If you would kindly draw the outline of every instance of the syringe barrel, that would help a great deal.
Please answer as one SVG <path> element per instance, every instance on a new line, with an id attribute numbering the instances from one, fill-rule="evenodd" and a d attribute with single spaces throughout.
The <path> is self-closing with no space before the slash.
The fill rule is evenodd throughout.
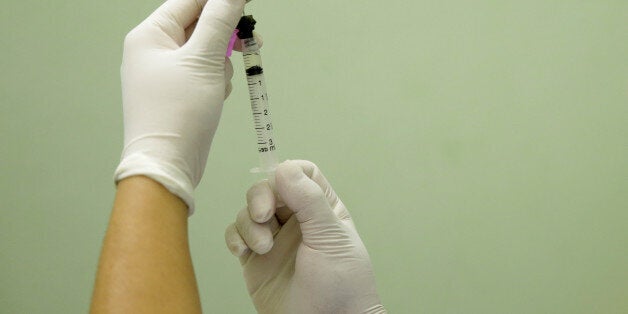
<path id="1" fill-rule="evenodd" d="M 242 38 L 243 55 L 246 73 L 254 125 L 256 136 L 258 154 L 259 154 L 260 165 L 256 172 L 263 172 L 268 173 L 274 170 L 278 164 L 277 151 L 277 142 L 273 130 L 272 116 L 271 113 L 262 63 L 260 49 L 254 36 Z"/>
<path id="2" fill-rule="evenodd" d="M 271 187 L 275 192 L 275 171 L 278 164 L 277 149 L 277 143 L 273 131 L 272 117 L 269 102 L 261 57 L 260 48 L 254 37 L 253 32 L 256 22 L 251 15 L 241 17 L 238 26 L 237 36 L 241 41 L 250 99 L 254 125 L 257 139 L 257 146 L 259 158 L 259 167 L 252 169 L 251 172 L 258 173 L 263 172 L 267 177 Z M 276 194 L 277 206 L 284 206 L 280 196 Z"/>

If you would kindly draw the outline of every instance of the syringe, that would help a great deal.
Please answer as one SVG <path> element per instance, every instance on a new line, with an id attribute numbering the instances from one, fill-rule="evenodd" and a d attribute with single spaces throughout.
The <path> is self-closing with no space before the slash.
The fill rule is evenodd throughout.
<path id="1" fill-rule="evenodd" d="M 259 154 L 260 166 L 250 171 L 256 173 L 266 173 L 272 186 L 274 187 L 274 173 L 278 163 L 278 159 L 276 155 L 277 149 L 277 142 L 273 134 L 273 127 L 272 118 L 261 59 L 260 48 L 253 35 L 253 32 L 256 22 L 251 15 L 241 17 L 237 27 L 238 30 L 237 35 L 240 39 L 242 44 L 242 49 L 250 99 L 256 137 L 257 149 Z"/>

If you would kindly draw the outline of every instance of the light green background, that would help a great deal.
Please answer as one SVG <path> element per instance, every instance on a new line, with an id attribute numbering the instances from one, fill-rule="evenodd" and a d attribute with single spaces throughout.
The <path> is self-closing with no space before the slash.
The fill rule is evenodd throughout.
<path id="1" fill-rule="evenodd" d="M 624 0 L 498 1 L 295 1 L 255 0 L 248 9 L 259 21 L 258 29 L 264 36 L 264 60 L 282 157 L 311 159 L 320 166 L 352 213 L 373 261 L 381 298 L 391 313 L 628 313 L 628 2 Z M 8 1 L 0 8 L 0 150 L 0 313 L 82 313 L 88 309 L 96 264 L 114 193 L 112 177 L 123 144 L 119 68 L 124 35 L 158 5 L 160 1 Z M 197 212 L 191 219 L 191 245 L 205 312 L 212 313 L 253 313 L 237 263 L 223 245 L 223 230 L 244 203 L 244 192 L 257 179 L 247 171 L 257 163 L 241 59 L 235 54 L 234 92 L 227 102 L 202 183 L 197 190 Z"/>

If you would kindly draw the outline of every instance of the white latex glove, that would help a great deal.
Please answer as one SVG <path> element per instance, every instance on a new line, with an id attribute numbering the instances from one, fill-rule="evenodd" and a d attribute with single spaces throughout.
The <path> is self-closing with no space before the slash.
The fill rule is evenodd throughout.
<path id="1" fill-rule="evenodd" d="M 230 92 L 233 70 L 230 62 L 225 56 L 229 40 L 243 11 L 245 0 L 168 0 L 144 21 L 130 32 L 125 39 L 123 60 L 121 70 L 124 119 L 124 148 L 121 161 L 114 175 L 116 183 L 124 178 L 136 175 L 144 175 L 158 181 L 187 204 L 191 215 L 194 208 L 193 191 L 200 181 L 205 167 L 212 139 L 218 125 L 224 100 Z"/>
<path id="2" fill-rule="evenodd" d="M 347 210 L 320 171 L 313 163 L 306 161 L 286 161 L 278 166 L 276 173 L 276 190 L 287 206 L 275 209 L 276 199 L 267 181 L 260 182 L 251 187 L 247 193 L 248 206 L 239 212 L 235 223 L 228 227 L 225 234 L 226 243 L 231 252 L 240 258 L 249 293 L 259 313 L 386 313 L 377 293 L 370 259 Z"/>

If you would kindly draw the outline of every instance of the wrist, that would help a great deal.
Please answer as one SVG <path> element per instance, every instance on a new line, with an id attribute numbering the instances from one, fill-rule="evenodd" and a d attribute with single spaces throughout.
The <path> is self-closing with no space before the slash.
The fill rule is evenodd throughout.
<path id="1" fill-rule="evenodd" d="M 188 206 L 188 216 L 192 215 L 194 208 L 194 199 L 193 194 L 194 186 L 185 172 L 180 170 L 180 167 L 173 165 L 162 160 L 156 159 L 147 154 L 139 152 L 130 154 L 123 157 L 114 174 L 114 180 L 117 185 L 123 179 L 135 176 L 145 176 L 155 181 L 165 187 L 168 191 L 181 199 Z"/>

